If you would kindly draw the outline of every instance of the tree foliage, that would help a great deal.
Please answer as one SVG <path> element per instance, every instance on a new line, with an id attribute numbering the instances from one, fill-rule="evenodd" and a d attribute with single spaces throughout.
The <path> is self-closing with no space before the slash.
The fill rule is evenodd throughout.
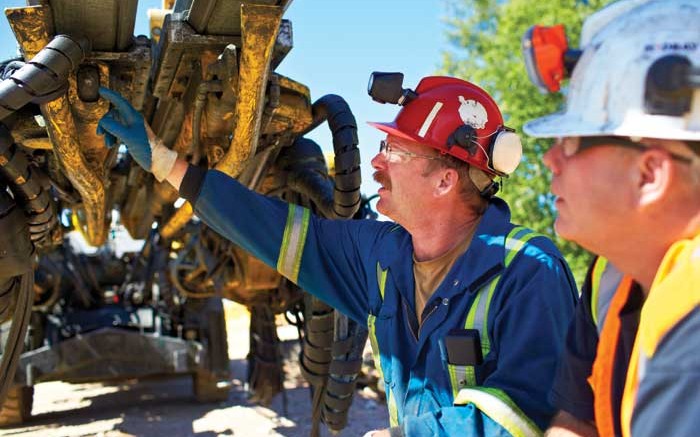
<path id="1" fill-rule="evenodd" d="M 522 125 L 529 120 L 552 112 L 562 107 L 563 99 L 561 94 L 542 95 L 528 79 L 521 51 L 521 36 L 534 24 L 551 25 L 560 23 L 565 24 L 571 47 L 577 47 L 582 23 L 586 16 L 606 5 L 611 0 L 591 0 L 585 1 L 568 0 L 550 1 L 514 0 L 448 0 L 447 36 L 455 49 L 443 54 L 442 73 L 463 78 L 481 86 L 490 93 L 498 103 L 509 127 L 516 129 L 522 137 L 524 157 L 516 173 L 504 182 L 503 191 L 499 194 L 510 204 L 514 222 L 522 223 L 538 231 L 553 236 L 570 265 L 580 286 L 591 258 L 590 254 L 575 244 L 556 237 L 553 230 L 553 224 L 556 213 L 549 188 L 550 174 L 542 163 L 542 155 L 551 146 L 551 140 L 535 139 L 522 134 Z"/>

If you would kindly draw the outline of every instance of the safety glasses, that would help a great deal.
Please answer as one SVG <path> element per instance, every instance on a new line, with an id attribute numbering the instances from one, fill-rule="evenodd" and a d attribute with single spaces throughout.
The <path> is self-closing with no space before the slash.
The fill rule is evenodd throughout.
<path id="1" fill-rule="evenodd" d="M 567 158 L 571 157 L 583 150 L 600 146 L 613 146 L 624 147 L 641 151 L 647 151 L 654 146 L 646 146 L 623 137 L 609 136 L 602 136 L 598 137 L 570 137 L 558 138 L 555 144 L 561 148 L 563 155 Z M 664 149 L 672 157 L 680 162 L 691 163 L 692 159 Z"/>
<path id="2" fill-rule="evenodd" d="M 383 154 L 388 158 L 393 155 L 397 156 L 401 156 L 411 158 L 419 158 L 431 160 L 438 160 L 441 158 L 438 156 L 430 156 L 426 155 L 418 154 L 401 149 L 395 145 L 390 143 L 385 140 L 381 140 L 379 152 Z"/>

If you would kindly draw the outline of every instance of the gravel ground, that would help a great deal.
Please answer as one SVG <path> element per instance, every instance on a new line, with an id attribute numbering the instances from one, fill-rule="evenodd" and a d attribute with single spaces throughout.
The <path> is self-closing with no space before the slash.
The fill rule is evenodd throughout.
<path id="1" fill-rule="evenodd" d="M 247 318 L 239 313 L 230 319 L 228 327 L 233 384 L 228 400 L 220 403 L 200 404 L 193 399 L 191 379 L 186 377 L 123 382 L 116 384 L 70 384 L 59 382 L 42 383 L 35 386 L 34 405 L 31 420 L 19 427 L 0 429 L 0 436 L 24 437 L 28 436 L 57 437 L 101 436 L 166 436 L 170 437 L 189 436 L 207 437 L 214 436 L 308 436 L 311 428 L 310 394 L 307 385 L 292 371 L 285 382 L 285 392 L 276 396 L 269 408 L 249 403 L 243 383 L 246 373 L 245 356 L 249 345 L 240 342 L 241 337 L 247 338 Z M 357 392 L 350 411 L 349 424 L 338 436 L 360 436 L 369 430 L 387 427 L 388 417 L 385 403 L 372 391 L 366 388 Z M 281 329 L 280 334 L 283 338 L 295 331 Z M 325 427 L 320 435 L 327 436 L 332 435 Z M 236 333 L 237 339 L 232 338 L 231 333 Z"/>

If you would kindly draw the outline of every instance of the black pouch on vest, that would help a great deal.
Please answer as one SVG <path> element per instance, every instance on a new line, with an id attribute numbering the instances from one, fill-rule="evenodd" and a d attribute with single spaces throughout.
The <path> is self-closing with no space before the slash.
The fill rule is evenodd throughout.
<path id="1" fill-rule="evenodd" d="M 473 366 L 481 364 L 483 361 L 482 351 L 480 341 L 480 332 L 476 329 L 452 329 L 445 338 L 444 343 L 448 358 L 448 363 L 452 365 L 465 366 Z"/>

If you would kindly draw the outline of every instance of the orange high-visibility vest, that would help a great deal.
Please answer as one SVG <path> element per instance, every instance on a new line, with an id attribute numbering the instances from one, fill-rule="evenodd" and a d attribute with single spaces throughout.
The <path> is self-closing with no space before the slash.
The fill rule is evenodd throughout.
<path id="1" fill-rule="evenodd" d="M 621 400 L 614 398 L 613 392 L 616 361 L 619 341 L 621 333 L 621 322 L 619 316 L 629 297 L 633 283 L 632 279 L 628 276 L 624 276 L 616 270 L 603 258 L 598 258 L 593 267 L 591 283 L 591 309 L 593 320 L 599 331 L 599 339 L 596 356 L 593 366 L 592 373 L 588 380 L 592 388 L 594 396 L 594 407 L 596 427 L 601 437 L 615 436 L 615 425 L 618 419 L 614 413 Z"/>

